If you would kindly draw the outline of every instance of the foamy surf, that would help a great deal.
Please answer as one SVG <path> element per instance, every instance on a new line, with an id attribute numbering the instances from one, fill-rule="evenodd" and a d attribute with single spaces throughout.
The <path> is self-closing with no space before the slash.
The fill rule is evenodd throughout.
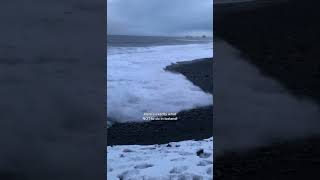
<path id="1" fill-rule="evenodd" d="M 177 112 L 197 107 L 206 106 L 212 104 L 212 95 L 204 92 L 198 87 L 194 85 L 182 75 L 165 71 L 164 69 L 167 65 L 181 61 L 187 61 L 202 58 L 213 57 L 212 43 L 203 44 L 174 45 L 166 46 L 142 47 L 109 47 L 107 57 L 107 116 L 118 122 L 143 121 L 143 113 Z"/>

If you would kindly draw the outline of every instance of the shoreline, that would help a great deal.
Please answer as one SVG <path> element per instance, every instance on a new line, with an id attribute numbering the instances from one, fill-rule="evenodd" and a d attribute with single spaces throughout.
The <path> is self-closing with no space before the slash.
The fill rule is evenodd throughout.
<path id="1" fill-rule="evenodd" d="M 200 87 L 203 91 L 209 93 L 213 94 L 213 58 L 201 58 L 203 59 L 199 59 L 188 61 L 178 62 L 165 67 L 164 70 L 169 71 L 175 73 L 179 73 L 183 75 L 196 86 Z M 208 69 L 211 67 L 211 70 Z"/>
<path id="2" fill-rule="evenodd" d="M 178 121 L 152 121 L 146 122 L 116 123 L 107 129 L 107 146 L 118 145 L 138 145 L 165 144 L 170 142 L 174 142 L 193 139 L 198 140 L 209 138 L 213 136 L 213 106 L 199 107 L 177 113 Z M 169 65 L 165 69 L 174 73 L 180 73 L 196 85 L 207 92 L 212 92 L 212 66 L 208 66 L 208 64 L 212 63 L 212 58 L 205 58 L 198 60 L 181 62 L 176 64 Z"/>

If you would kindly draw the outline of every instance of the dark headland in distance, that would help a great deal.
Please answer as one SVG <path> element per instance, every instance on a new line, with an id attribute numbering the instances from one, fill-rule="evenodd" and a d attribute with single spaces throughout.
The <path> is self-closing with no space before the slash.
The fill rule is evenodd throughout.
<path id="1" fill-rule="evenodd" d="M 141 123 L 117 123 L 108 128 L 107 145 L 116 145 L 145 144 L 143 145 L 152 144 L 164 144 L 166 143 L 193 139 L 198 140 L 205 139 L 213 136 L 213 106 L 206 106 L 183 111 L 177 114 L 178 120 L 176 121 L 153 121 Z M 180 73 L 182 74 L 195 85 L 200 87 L 204 92 L 212 93 L 213 68 L 213 62 L 212 58 L 205 58 L 192 61 L 182 62 L 165 67 L 164 70 L 174 73 Z"/>
<path id="2" fill-rule="evenodd" d="M 290 92 L 298 97 L 308 97 L 318 103 L 320 103 L 320 65 L 319 57 L 320 53 L 320 37 L 319 33 L 320 27 L 318 15 L 320 1 L 309 1 L 291 0 L 286 2 L 271 4 L 265 7 L 259 6 L 255 8 L 247 8 L 246 10 L 237 10 L 237 4 L 228 4 L 229 8 L 223 7 L 219 10 L 219 5 L 215 7 L 215 36 L 223 39 L 242 51 L 243 55 L 247 56 L 250 63 L 259 68 L 262 73 L 277 80 L 285 86 Z M 226 154 L 221 157 L 217 157 L 215 161 L 216 167 L 216 180 L 241 179 L 251 180 L 278 179 L 319 179 L 320 155 L 320 137 L 309 137 L 271 145 L 252 150 L 248 152 L 237 152 Z M 254 7 L 254 1 L 250 6 Z"/>

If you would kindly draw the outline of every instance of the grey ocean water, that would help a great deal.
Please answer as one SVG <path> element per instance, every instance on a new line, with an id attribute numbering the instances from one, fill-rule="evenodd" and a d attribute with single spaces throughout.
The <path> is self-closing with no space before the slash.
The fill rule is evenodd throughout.
<path id="1" fill-rule="evenodd" d="M 172 37 L 152 36 L 139 36 L 119 35 L 108 35 L 107 38 L 107 47 L 111 48 L 112 47 L 148 47 L 152 46 L 169 45 L 180 45 L 200 43 L 207 43 L 212 41 L 212 38 L 208 37 L 207 38 L 197 37 Z"/>

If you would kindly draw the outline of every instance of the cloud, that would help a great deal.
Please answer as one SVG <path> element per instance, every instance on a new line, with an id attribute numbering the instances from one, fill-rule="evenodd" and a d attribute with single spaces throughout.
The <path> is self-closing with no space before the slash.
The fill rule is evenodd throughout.
<path id="1" fill-rule="evenodd" d="M 121 0 L 108 0 L 107 15 L 107 26 L 108 34 L 118 34 L 141 35 L 176 35 L 199 34 L 205 34 L 210 35 L 212 34 L 213 16 L 213 9 L 212 0 L 169 0 L 133 0 L 129 1 Z"/>

